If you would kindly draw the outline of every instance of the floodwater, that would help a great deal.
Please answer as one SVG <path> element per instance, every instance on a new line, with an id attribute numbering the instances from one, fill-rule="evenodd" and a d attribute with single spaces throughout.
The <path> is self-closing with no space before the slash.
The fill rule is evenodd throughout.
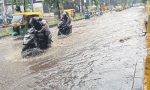
<path id="1" fill-rule="evenodd" d="M 22 46 L 22 40 L 13 40 L 12 37 L 7 37 L 0 40 L 0 86 L 0 90 L 142 90 L 143 84 L 143 71 L 144 61 L 146 53 L 145 42 L 145 37 L 142 32 L 144 29 L 143 22 L 145 15 L 144 11 L 144 7 L 135 7 L 119 12 L 110 12 L 106 13 L 102 16 L 93 18 L 89 20 L 84 20 L 73 22 L 73 33 L 66 37 L 57 37 L 57 33 L 58 29 L 55 27 L 50 29 L 53 35 L 53 43 L 51 48 L 50 48 L 41 55 L 36 57 L 26 59 L 22 59 L 20 54 Z"/>

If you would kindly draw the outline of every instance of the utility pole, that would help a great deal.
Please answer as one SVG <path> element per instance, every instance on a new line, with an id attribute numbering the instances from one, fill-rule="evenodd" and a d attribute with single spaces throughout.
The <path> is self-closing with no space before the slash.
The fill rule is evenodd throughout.
<path id="1" fill-rule="evenodd" d="M 7 22 L 6 17 L 6 9 L 5 4 L 5 0 L 2 0 L 3 6 L 2 4 L 3 8 L 3 12 L 4 22 Z"/>
<path id="2" fill-rule="evenodd" d="M 35 1 L 31 0 L 32 12 L 34 11 L 34 5 L 33 7 L 34 2 Z"/>
<path id="3" fill-rule="evenodd" d="M 92 4 L 91 0 L 89 0 L 89 8 L 91 11 Z"/>
<path id="4" fill-rule="evenodd" d="M 14 1 L 12 0 L 11 2 L 12 10 L 13 14 L 15 10 L 14 9 L 14 4 L 15 0 Z"/>
<path id="5" fill-rule="evenodd" d="M 59 1 L 58 0 L 56 1 L 58 12 L 58 19 L 61 19 L 61 15 L 60 10 Z"/>
<path id="6" fill-rule="evenodd" d="M 82 13 L 82 0 L 80 0 L 80 13 Z"/>
<path id="7" fill-rule="evenodd" d="M 26 1 L 24 0 L 24 12 L 26 12 Z"/>
<path id="8" fill-rule="evenodd" d="M 82 0 L 80 0 L 80 12 L 82 13 L 84 10 L 84 1 Z"/>
<path id="9" fill-rule="evenodd" d="M 61 0 L 61 9 L 63 13 L 64 10 L 64 0 Z"/>

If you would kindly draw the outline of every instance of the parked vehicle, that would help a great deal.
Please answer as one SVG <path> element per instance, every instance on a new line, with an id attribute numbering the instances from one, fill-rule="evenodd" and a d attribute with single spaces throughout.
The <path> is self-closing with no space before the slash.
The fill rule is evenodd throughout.
<path id="1" fill-rule="evenodd" d="M 39 12 L 25 12 L 21 13 L 17 13 L 13 15 L 13 18 L 11 22 L 11 26 L 13 27 L 13 30 L 11 34 L 14 36 L 20 35 L 24 35 L 27 31 L 30 27 L 31 29 L 31 26 L 29 24 L 30 19 L 33 17 L 43 17 L 43 14 Z"/>
<path id="2" fill-rule="evenodd" d="M 91 17 L 91 16 L 90 12 L 86 11 L 84 13 L 84 18 L 86 19 L 90 19 Z"/>
<path id="3" fill-rule="evenodd" d="M 96 10 L 96 15 L 98 16 L 103 15 L 103 12 L 100 10 Z"/>

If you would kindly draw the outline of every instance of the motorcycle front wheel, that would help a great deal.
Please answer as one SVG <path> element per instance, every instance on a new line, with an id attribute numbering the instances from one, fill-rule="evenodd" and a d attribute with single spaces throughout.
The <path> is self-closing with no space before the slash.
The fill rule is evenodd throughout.
<path id="1" fill-rule="evenodd" d="M 26 50 L 30 48 L 26 45 L 24 45 L 23 49 L 22 47 L 22 52 L 26 51 Z"/>

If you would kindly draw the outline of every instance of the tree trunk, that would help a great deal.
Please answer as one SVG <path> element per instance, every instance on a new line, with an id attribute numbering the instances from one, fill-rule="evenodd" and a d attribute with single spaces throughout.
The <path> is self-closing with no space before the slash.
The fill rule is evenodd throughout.
<path id="1" fill-rule="evenodd" d="M 24 1 L 24 12 L 26 12 L 26 4 L 25 0 Z"/>
<path id="2" fill-rule="evenodd" d="M 57 4 L 58 14 L 58 19 L 61 19 L 61 15 L 60 10 L 59 1 L 57 0 Z"/>
<path id="3" fill-rule="evenodd" d="M 83 8 L 84 6 L 84 1 L 82 0 L 78 1 L 80 2 L 79 5 L 80 7 L 79 8 L 81 14 L 84 10 Z"/>

